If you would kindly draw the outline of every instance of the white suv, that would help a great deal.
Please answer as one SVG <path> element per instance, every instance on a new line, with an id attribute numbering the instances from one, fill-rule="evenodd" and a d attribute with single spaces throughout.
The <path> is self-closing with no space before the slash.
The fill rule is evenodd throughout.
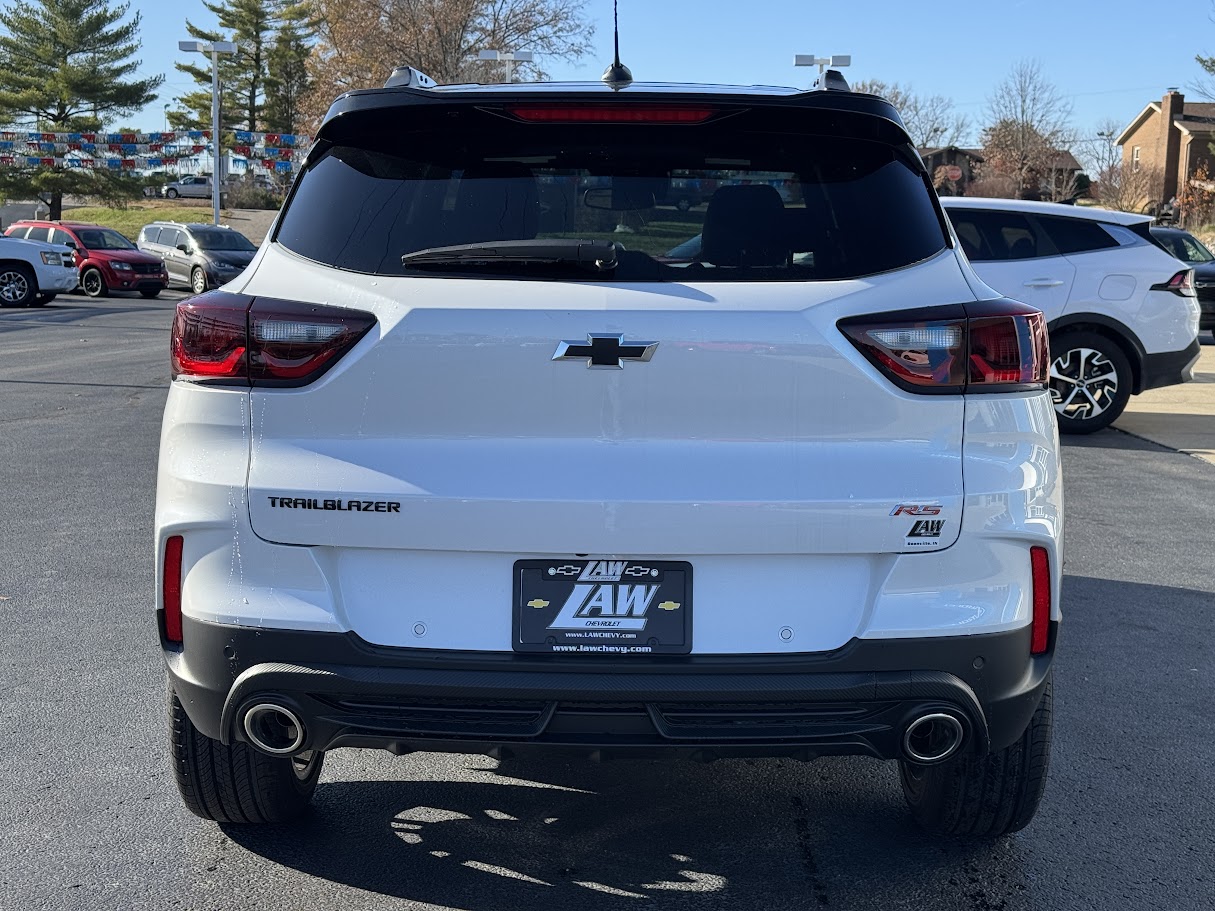
<path id="1" fill-rule="evenodd" d="M 73 251 L 63 246 L 40 241 L 0 235 L 0 307 L 44 306 L 59 294 L 76 290 L 78 279 Z"/>
<path id="2" fill-rule="evenodd" d="M 169 673 L 173 765 L 186 806 L 207 819 L 262 823 L 301 813 L 314 790 L 325 751 L 341 747 L 520 755 L 754 757 L 856 754 L 900 761 L 905 797 L 919 821 L 936 831 L 989 836 L 1021 828 L 1034 816 L 1045 784 L 1051 725 L 1050 669 L 1059 622 L 1062 492 L 1043 314 L 990 292 L 960 252 L 896 111 L 878 97 L 851 93 L 833 78 L 826 90 L 582 85 L 399 87 L 353 92 L 335 102 L 272 233 L 238 280 L 178 306 L 172 333 L 172 376 L 161 441 L 156 520 L 159 630 Z M 714 187 L 705 204 L 684 205 L 675 180 Z M 663 253 L 700 234 L 696 254 Z"/>
<path id="3" fill-rule="evenodd" d="M 1191 268 L 1179 262 L 1150 236 L 1148 216 L 1059 204 L 1012 200 L 949 197 L 941 199 L 962 247 L 980 277 L 996 291 L 1040 308 L 1048 319 L 1052 357 L 1050 386 L 1062 432 L 1087 433 L 1106 427 L 1122 413 L 1132 393 L 1190 380 L 1199 355 L 1198 326 L 1200 310 L 1194 294 Z"/>

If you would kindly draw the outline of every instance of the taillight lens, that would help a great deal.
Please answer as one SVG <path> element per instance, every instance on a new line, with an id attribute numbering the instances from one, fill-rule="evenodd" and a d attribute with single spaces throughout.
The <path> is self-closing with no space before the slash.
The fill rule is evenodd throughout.
<path id="1" fill-rule="evenodd" d="M 182 567 L 183 536 L 178 535 L 167 538 L 165 545 L 162 585 L 163 633 L 166 641 L 178 644 L 182 642 L 181 583 Z"/>
<path id="2" fill-rule="evenodd" d="M 1051 582 L 1048 551 L 1043 547 L 1035 546 L 1030 549 L 1031 560 L 1032 592 L 1031 654 L 1042 654 L 1047 651 L 1049 644 L 1049 633 L 1051 614 Z"/>
<path id="3" fill-rule="evenodd" d="M 903 389 L 925 393 L 993 392 L 1045 388 L 1050 360 L 1044 314 L 1021 303 L 1001 300 L 916 311 L 898 312 L 841 320 L 838 327 L 871 362 Z"/>
<path id="4" fill-rule="evenodd" d="M 1193 284 L 1193 271 L 1187 269 L 1177 273 L 1167 282 L 1152 286 L 1153 290 L 1167 290 L 1184 297 L 1192 297 L 1196 294 Z"/>
<path id="5" fill-rule="evenodd" d="M 323 374 L 376 324 L 374 314 L 314 304 L 251 297 L 215 291 L 179 303 L 172 332 L 171 349 L 173 377 L 260 386 L 299 386 L 313 381 Z"/>

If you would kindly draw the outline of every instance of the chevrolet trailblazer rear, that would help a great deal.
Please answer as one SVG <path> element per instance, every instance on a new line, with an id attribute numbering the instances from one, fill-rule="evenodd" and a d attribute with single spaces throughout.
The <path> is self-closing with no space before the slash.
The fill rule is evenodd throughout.
<path id="1" fill-rule="evenodd" d="M 900 761 L 907 802 L 929 829 L 980 835 L 1017 830 L 1033 817 L 1046 779 L 1063 501 L 1042 314 L 982 286 L 960 254 L 896 112 L 881 98 L 848 92 L 836 76 L 821 90 L 649 85 L 419 86 L 418 81 L 344 95 L 333 106 L 271 236 L 238 282 L 179 304 L 172 336 L 173 379 L 163 429 L 157 509 L 158 610 L 170 678 L 173 764 L 186 805 L 207 819 L 266 822 L 300 813 L 312 795 L 325 751 L 345 746 L 488 753 L 714 758 L 859 754 Z"/>

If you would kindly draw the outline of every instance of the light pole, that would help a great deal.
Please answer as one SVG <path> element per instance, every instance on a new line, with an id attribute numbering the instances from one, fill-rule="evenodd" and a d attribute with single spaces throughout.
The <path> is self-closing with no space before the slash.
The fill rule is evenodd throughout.
<path id="1" fill-rule="evenodd" d="M 218 64 L 218 54 L 233 54 L 237 52 L 237 45 L 233 42 L 178 41 L 179 50 L 185 52 L 210 53 L 212 58 L 212 132 L 213 168 L 212 180 L 213 224 L 220 225 L 220 186 L 221 164 L 220 121 L 220 106 Z"/>
<path id="2" fill-rule="evenodd" d="M 528 51 L 506 52 L 495 50 L 481 50 L 478 55 L 478 59 L 484 61 L 499 61 L 505 64 L 506 83 L 512 83 L 513 64 L 517 62 L 522 63 L 532 63 L 534 58 L 533 53 Z"/>

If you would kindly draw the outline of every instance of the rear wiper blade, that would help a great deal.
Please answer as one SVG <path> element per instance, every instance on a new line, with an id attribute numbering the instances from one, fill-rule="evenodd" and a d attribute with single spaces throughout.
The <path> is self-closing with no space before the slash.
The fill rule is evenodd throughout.
<path id="1" fill-rule="evenodd" d="M 405 254 L 400 258 L 404 267 L 432 266 L 489 265 L 500 263 L 521 263 L 574 265 L 591 271 L 600 272 L 614 269 L 618 262 L 616 245 L 609 241 L 574 239 L 523 239 L 436 247 Z"/>

